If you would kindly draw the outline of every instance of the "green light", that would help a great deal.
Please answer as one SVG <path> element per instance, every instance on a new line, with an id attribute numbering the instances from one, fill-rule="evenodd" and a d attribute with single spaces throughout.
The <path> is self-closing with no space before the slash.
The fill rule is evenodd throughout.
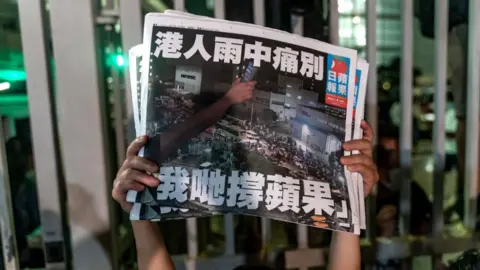
<path id="1" fill-rule="evenodd" d="M 8 90 L 11 86 L 9 82 L 2 82 L 4 83 L 0 83 L 0 91 Z"/>
<path id="2" fill-rule="evenodd" d="M 0 80 L 13 82 L 16 81 L 25 81 L 26 79 L 26 74 L 24 70 L 16 70 L 7 69 L 3 70 L 0 70 Z"/>
<path id="3" fill-rule="evenodd" d="M 116 58 L 116 62 L 117 66 L 122 67 L 123 67 L 125 63 L 124 59 L 122 55 L 117 55 Z"/>

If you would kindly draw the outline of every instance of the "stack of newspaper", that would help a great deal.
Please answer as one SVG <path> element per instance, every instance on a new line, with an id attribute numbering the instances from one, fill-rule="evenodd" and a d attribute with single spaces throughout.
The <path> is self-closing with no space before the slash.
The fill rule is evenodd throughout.
<path id="1" fill-rule="evenodd" d="M 162 220 L 209 216 L 230 213 L 257 216 L 334 230 L 359 234 L 361 228 L 365 228 L 365 210 L 363 186 L 361 176 L 347 171 L 339 161 L 340 156 L 351 154 L 342 150 L 342 142 L 363 137 L 360 123 L 363 118 L 368 68 L 368 63 L 358 58 L 356 51 L 285 32 L 250 24 L 215 19 L 168 10 L 164 13 L 147 14 L 145 21 L 143 44 L 131 48 L 129 61 L 136 134 L 149 136 L 149 141 L 139 155 L 156 162 L 161 167 L 157 176 L 161 181 L 158 187 L 148 188 L 141 192 L 129 191 L 127 200 L 135 204 L 130 215 L 132 220 Z"/>

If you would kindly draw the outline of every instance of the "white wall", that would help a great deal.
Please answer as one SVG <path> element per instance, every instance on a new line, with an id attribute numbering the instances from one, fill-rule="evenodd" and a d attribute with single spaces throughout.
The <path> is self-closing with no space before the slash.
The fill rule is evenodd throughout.
<path id="1" fill-rule="evenodd" d="M 288 106 L 292 108 L 296 108 L 298 103 L 300 103 L 300 101 L 298 98 L 299 94 L 300 94 L 299 90 L 295 89 L 287 88 L 286 93 L 285 102 L 285 106 Z"/>
<path id="2" fill-rule="evenodd" d="M 291 118 L 295 118 L 296 114 L 296 108 L 286 107 L 285 106 L 285 110 L 284 112 L 285 118 L 286 120 L 290 120 Z"/>
<path id="3" fill-rule="evenodd" d="M 330 153 L 333 152 L 337 151 L 341 149 L 341 142 L 333 135 L 328 135 L 326 141 L 326 152 Z"/>
<path id="4" fill-rule="evenodd" d="M 268 107 L 270 103 L 271 95 L 271 93 L 269 92 L 258 90 L 254 90 L 253 97 L 253 98 L 254 103 L 262 104 Z"/>
<path id="5" fill-rule="evenodd" d="M 191 93 L 196 94 L 200 93 L 201 89 L 202 77 L 202 69 L 198 67 L 190 66 L 177 66 L 176 68 L 175 81 L 179 82 L 184 84 L 184 88 L 183 90 Z"/>
<path id="6" fill-rule="evenodd" d="M 300 89 L 299 92 L 299 96 L 301 97 L 298 101 L 299 104 L 312 107 L 316 107 L 318 103 L 318 98 L 319 94 L 315 92 L 311 91 L 303 90 L 305 89 Z M 298 100 L 298 95 L 297 98 Z"/>

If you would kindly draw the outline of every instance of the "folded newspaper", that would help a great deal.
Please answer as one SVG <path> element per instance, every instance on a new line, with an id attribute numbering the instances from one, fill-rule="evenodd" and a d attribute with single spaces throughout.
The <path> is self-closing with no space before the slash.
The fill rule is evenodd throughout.
<path id="1" fill-rule="evenodd" d="M 143 43 L 131 49 L 129 54 L 130 74 L 135 124 L 137 135 L 148 135 L 150 140 L 140 154 L 160 165 L 158 177 L 161 181 L 157 188 L 148 188 L 141 192 L 129 191 L 127 201 L 134 203 L 131 220 L 164 220 L 232 213 L 258 216 L 328 229 L 358 233 L 365 225 L 365 217 L 362 178 L 349 172 L 338 161 L 345 154 L 341 146 L 344 141 L 363 136 L 359 123 L 363 119 L 368 63 L 358 59 L 356 51 L 281 31 L 249 24 L 207 18 L 169 10 L 164 13 L 147 14 L 145 22 Z"/>

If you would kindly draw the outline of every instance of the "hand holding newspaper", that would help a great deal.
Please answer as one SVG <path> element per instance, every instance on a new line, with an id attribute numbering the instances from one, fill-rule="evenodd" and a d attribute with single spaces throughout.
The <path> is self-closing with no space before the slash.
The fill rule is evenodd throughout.
<path id="1" fill-rule="evenodd" d="M 159 164 L 160 186 L 139 192 L 128 192 L 127 201 L 134 203 L 130 219 L 163 220 L 231 213 L 259 216 L 334 230 L 356 233 L 365 226 L 363 191 L 360 175 L 346 170 L 339 160 L 344 154 L 342 147 L 343 141 L 361 138 L 360 122 L 363 118 L 368 63 L 357 59 L 356 51 L 279 31 L 253 25 L 201 17 L 168 10 L 165 14 L 148 14 L 146 18 L 143 44 L 130 49 L 130 73 L 135 124 L 137 135 L 148 135 L 150 139 L 140 155 Z"/>

